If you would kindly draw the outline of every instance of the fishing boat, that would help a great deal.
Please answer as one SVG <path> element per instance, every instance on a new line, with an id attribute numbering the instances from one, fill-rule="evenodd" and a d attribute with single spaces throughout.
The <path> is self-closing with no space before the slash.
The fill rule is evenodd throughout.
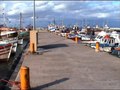
<path id="1" fill-rule="evenodd" d="M 49 25 L 48 26 L 48 30 L 52 32 L 55 32 L 57 28 L 56 29 L 56 25 L 51 25 L 53 24 Z"/>
<path id="2" fill-rule="evenodd" d="M 0 35 L 2 40 L 4 41 L 5 40 L 7 42 L 12 44 L 13 45 L 11 53 L 16 53 L 17 49 L 18 41 L 18 32 L 16 31 L 12 31 L 8 30 L 10 31 L 1 31 Z"/>
<path id="3" fill-rule="evenodd" d="M 18 39 L 18 43 L 19 45 L 23 45 L 23 38 L 19 38 L 21 39 Z"/>
<path id="4" fill-rule="evenodd" d="M 111 52 L 112 55 L 116 55 L 116 56 L 120 57 L 120 44 L 119 42 L 116 46 L 112 47 Z"/>
<path id="5" fill-rule="evenodd" d="M 82 41 L 90 41 L 91 39 L 89 35 L 83 34 L 80 34 L 76 35 L 80 38 L 81 38 Z"/>
<path id="6" fill-rule="evenodd" d="M 109 37 L 107 34 L 104 38 L 103 36 L 100 40 L 95 40 L 94 43 L 91 44 L 91 48 L 92 47 L 96 46 L 94 45 L 97 41 L 98 42 L 100 43 L 100 47 L 103 47 L 101 48 L 106 47 L 111 47 L 115 45 L 115 39 L 113 37 Z"/>
<path id="7" fill-rule="evenodd" d="M 119 33 L 116 31 L 111 31 L 113 32 L 109 35 L 114 38 L 115 38 L 115 43 L 120 43 L 120 33 Z"/>
<path id="8" fill-rule="evenodd" d="M 100 46 L 102 50 L 107 52 L 111 52 L 111 48 L 116 44 L 115 42 L 115 38 L 114 38 L 109 35 L 111 34 L 104 31 L 101 31 L 95 38 L 93 41 L 88 41 L 87 44 L 88 45 L 93 48 L 96 48 L 96 42 L 99 42 L 100 44 Z"/>
<path id="9" fill-rule="evenodd" d="M 8 41 L 0 41 L 0 61 L 8 61 L 10 57 L 12 49 L 12 44 L 7 42 Z"/>
<path id="10" fill-rule="evenodd" d="M 19 33 L 18 36 L 18 44 L 22 45 L 24 40 L 29 38 L 29 31 L 20 30 L 18 33 Z"/>
<path id="11" fill-rule="evenodd" d="M 68 34 L 68 38 L 71 39 L 73 39 L 77 36 L 74 34 Z"/>
<path id="12" fill-rule="evenodd" d="M 64 28 L 63 31 L 62 29 L 60 34 L 63 38 L 64 37 L 68 34 L 70 33 L 70 32 L 69 28 Z"/>
<path id="13" fill-rule="evenodd" d="M 29 37 L 29 31 L 27 31 L 21 30 L 19 33 L 18 37 L 23 38 Z"/>

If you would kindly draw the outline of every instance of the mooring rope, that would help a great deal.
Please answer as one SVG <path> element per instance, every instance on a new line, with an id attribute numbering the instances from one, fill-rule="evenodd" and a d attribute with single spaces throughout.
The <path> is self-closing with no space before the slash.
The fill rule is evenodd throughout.
<path id="1" fill-rule="evenodd" d="M 16 87 L 20 90 L 21 89 L 20 86 L 20 82 L 18 81 L 9 81 L 4 79 L 0 79 L 0 82 L 5 82 L 11 85 L 12 87 L 13 85 L 18 86 Z"/>

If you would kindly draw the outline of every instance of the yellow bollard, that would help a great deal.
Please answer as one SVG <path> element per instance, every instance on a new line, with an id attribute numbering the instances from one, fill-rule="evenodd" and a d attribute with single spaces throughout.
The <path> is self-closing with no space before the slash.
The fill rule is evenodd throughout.
<path id="1" fill-rule="evenodd" d="M 78 43 L 79 39 L 78 37 L 75 37 L 75 42 Z"/>
<path id="2" fill-rule="evenodd" d="M 21 90 L 30 90 L 30 83 L 29 72 L 29 68 L 25 66 L 22 66 L 20 70 L 20 78 L 21 86 Z"/>
<path id="3" fill-rule="evenodd" d="M 98 52 L 100 51 L 100 46 L 99 42 L 96 42 L 96 47 L 95 51 Z"/>

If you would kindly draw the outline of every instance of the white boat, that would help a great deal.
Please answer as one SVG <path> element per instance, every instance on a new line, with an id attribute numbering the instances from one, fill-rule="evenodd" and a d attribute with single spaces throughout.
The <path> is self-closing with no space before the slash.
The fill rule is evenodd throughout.
<path id="1" fill-rule="evenodd" d="M 89 35 L 81 34 L 78 35 L 81 36 L 81 40 L 84 41 L 90 41 L 91 39 Z"/>
<path id="2" fill-rule="evenodd" d="M 52 32 L 56 31 L 57 29 L 56 30 L 56 25 L 48 25 L 48 30 Z"/>
<path id="3" fill-rule="evenodd" d="M 119 43 L 114 47 L 112 48 L 111 53 L 113 55 L 118 55 L 116 56 L 120 57 L 120 43 Z"/>
<path id="4" fill-rule="evenodd" d="M 68 34 L 68 38 L 71 39 L 73 39 L 77 36 L 74 34 Z"/>
<path id="5" fill-rule="evenodd" d="M 120 43 L 120 33 L 118 33 L 115 31 L 114 31 L 109 35 L 114 38 L 115 38 L 115 43 Z"/>
<path id="6" fill-rule="evenodd" d="M 104 31 L 101 31 L 100 34 L 99 32 L 95 38 L 95 41 L 101 42 L 102 40 L 105 36 L 111 34 Z"/>
<path id="7" fill-rule="evenodd" d="M 1 35 L 1 39 L 7 42 L 12 44 L 13 45 L 12 49 L 12 53 L 16 53 L 17 49 L 18 41 L 18 32 L 16 31 L 2 31 L 0 34 Z"/>
<path id="8" fill-rule="evenodd" d="M 10 57 L 12 49 L 12 44 L 5 41 L 0 41 L 0 61 L 8 61 Z"/>
<path id="9" fill-rule="evenodd" d="M 18 40 L 18 44 L 22 45 L 23 43 L 23 38 L 19 39 Z"/>
<path id="10" fill-rule="evenodd" d="M 115 38 L 111 37 L 110 38 L 110 33 L 106 33 L 105 31 L 101 31 L 95 38 L 94 41 L 88 41 L 87 43 L 90 47 L 95 48 L 96 48 L 96 42 L 99 42 L 100 44 L 100 48 L 102 48 L 102 50 L 107 52 L 111 52 L 111 47 L 113 47 L 116 43 L 115 42 Z"/>

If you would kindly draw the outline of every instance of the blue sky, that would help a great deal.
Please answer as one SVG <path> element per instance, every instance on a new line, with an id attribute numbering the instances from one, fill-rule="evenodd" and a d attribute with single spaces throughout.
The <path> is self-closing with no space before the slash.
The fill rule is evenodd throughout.
<path id="1" fill-rule="evenodd" d="M 89 20 L 109 20 L 115 20 L 120 21 L 120 1 L 82 1 L 54 1 L 50 0 L 52 1 L 35 1 L 36 5 L 36 15 L 37 21 L 36 19 L 37 26 L 41 25 L 41 26 L 46 23 L 46 25 L 47 25 L 49 21 L 50 23 L 54 18 L 57 19 L 55 20 L 60 22 L 62 19 L 65 20 L 84 20 L 82 19 Z M 18 26 L 19 24 L 19 17 L 20 11 L 23 15 L 23 25 L 32 24 L 33 12 L 33 1 L 0 1 L 0 21 L 3 22 L 3 13 L 5 12 L 6 17 L 8 18 L 11 23 L 8 23 L 6 24 L 15 26 L 14 25 Z M 66 22 L 67 24 L 67 21 Z"/>

